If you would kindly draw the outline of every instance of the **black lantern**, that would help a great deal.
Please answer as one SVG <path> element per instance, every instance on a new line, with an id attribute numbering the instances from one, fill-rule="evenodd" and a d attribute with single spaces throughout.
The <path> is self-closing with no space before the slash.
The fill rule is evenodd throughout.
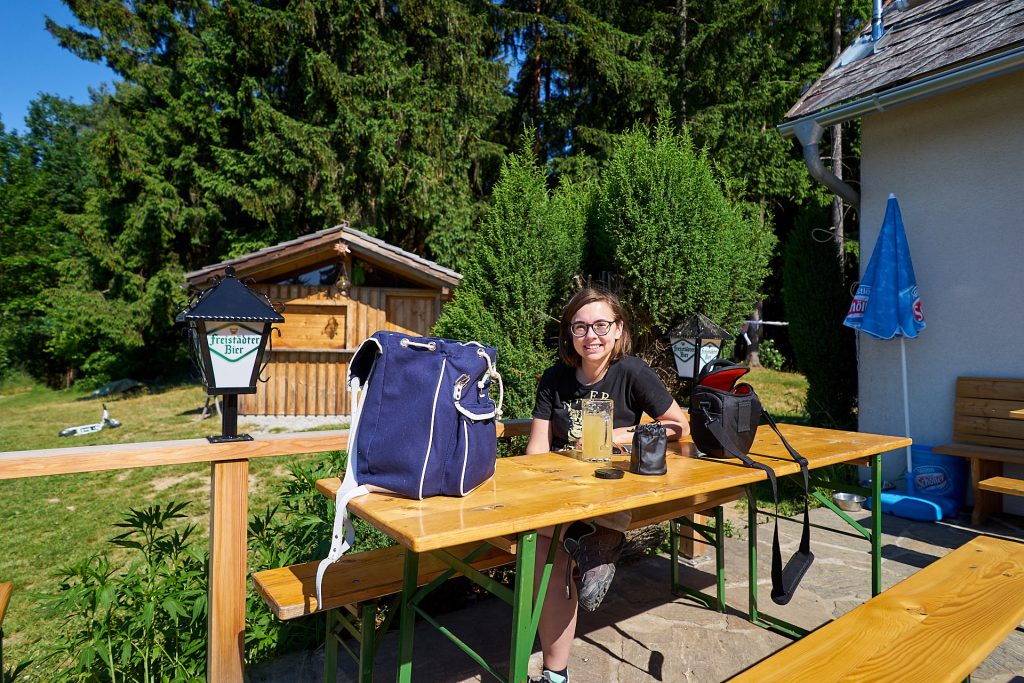
<path id="1" fill-rule="evenodd" d="M 208 395 L 223 395 L 222 435 L 207 437 L 211 443 L 252 440 L 251 435 L 237 435 L 238 394 L 251 394 L 256 392 L 256 383 L 263 365 L 264 352 L 272 324 L 284 322 L 284 318 L 264 294 L 255 292 L 236 278 L 234 268 L 225 268 L 225 276 L 210 287 L 201 291 L 177 317 L 176 322 L 186 323 Z"/>
<path id="2" fill-rule="evenodd" d="M 674 356 L 677 374 L 684 379 L 695 380 L 706 365 L 719 357 L 724 342 L 733 340 L 733 336 L 702 314 L 697 313 L 674 326 L 667 334 Z"/>

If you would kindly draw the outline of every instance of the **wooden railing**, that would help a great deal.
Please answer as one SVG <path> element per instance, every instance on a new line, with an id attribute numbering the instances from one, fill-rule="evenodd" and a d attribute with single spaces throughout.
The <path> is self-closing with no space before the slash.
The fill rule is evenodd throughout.
<path id="1" fill-rule="evenodd" d="M 254 458 L 344 450 L 347 446 L 347 431 L 323 431 L 304 433 L 260 435 L 254 441 L 211 444 L 205 439 L 197 439 L 0 453 L 0 480 L 121 469 L 208 462 L 211 466 L 210 545 L 208 604 L 209 611 L 207 681 L 219 683 L 242 683 L 244 675 L 244 650 L 248 497 L 248 461 Z"/>

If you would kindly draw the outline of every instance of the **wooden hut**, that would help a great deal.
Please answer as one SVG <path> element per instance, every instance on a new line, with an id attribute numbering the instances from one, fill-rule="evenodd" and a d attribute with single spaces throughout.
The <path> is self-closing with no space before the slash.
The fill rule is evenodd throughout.
<path id="1" fill-rule="evenodd" d="M 279 326 L 280 334 L 272 336 L 273 352 L 256 394 L 240 396 L 240 415 L 348 415 L 349 403 L 346 381 L 348 363 L 357 346 L 373 332 L 383 329 L 426 336 L 440 315 L 440 310 L 462 278 L 460 274 L 349 227 L 346 223 L 188 273 L 186 277 L 189 287 L 202 288 L 229 266 L 234 266 L 237 276 L 266 293 L 273 302 L 283 302 L 285 322 Z"/>

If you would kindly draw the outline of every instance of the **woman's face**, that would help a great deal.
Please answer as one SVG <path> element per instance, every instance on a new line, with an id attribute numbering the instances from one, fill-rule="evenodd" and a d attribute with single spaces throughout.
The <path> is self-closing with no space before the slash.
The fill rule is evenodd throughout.
<path id="1" fill-rule="evenodd" d="M 622 321 L 616 321 L 615 316 L 611 308 L 607 303 L 598 301 L 590 303 L 580 308 L 572 318 L 570 329 L 586 326 L 586 330 L 583 336 L 579 337 L 573 335 L 573 343 L 576 351 L 580 356 L 583 362 L 589 365 L 599 365 L 607 361 L 614 349 L 616 341 L 622 336 Z M 612 323 L 607 333 L 603 336 L 596 334 L 593 325 L 601 322 Z"/>

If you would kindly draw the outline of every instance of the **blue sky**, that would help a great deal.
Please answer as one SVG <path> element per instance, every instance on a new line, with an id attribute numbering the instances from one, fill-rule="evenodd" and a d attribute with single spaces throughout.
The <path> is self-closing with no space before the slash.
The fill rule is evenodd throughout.
<path id="1" fill-rule="evenodd" d="M 0 120 L 8 132 L 14 129 L 24 132 L 24 119 L 30 102 L 43 92 L 61 96 L 82 104 L 89 102 L 89 88 L 114 81 L 114 73 L 104 66 L 83 60 L 60 47 L 55 40 L 45 29 L 44 22 L 47 15 L 62 25 L 74 24 L 73 15 L 60 0 L 0 0 L 0 64 L 5 65 L 0 72 Z"/>

